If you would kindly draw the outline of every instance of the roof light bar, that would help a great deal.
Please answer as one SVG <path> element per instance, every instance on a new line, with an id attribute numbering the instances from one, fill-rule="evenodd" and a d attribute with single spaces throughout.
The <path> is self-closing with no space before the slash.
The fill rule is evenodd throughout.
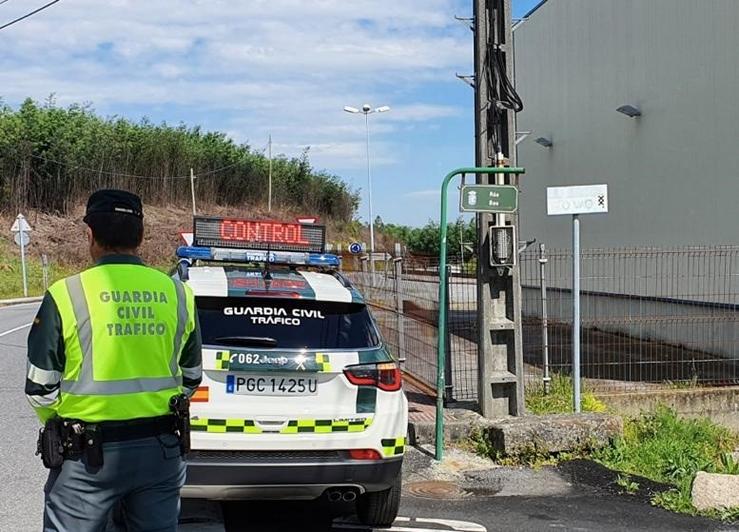
<path id="1" fill-rule="evenodd" d="M 340 267 L 340 258 L 332 254 L 282 251 L 270 251 L 247 249 L 239 249 L 212 247 L 182 246 L 177 249 L 177 257 L 187 259 L 226 262 L 254 262 L 287 265 L 301 265 L 319 267 Z"/>

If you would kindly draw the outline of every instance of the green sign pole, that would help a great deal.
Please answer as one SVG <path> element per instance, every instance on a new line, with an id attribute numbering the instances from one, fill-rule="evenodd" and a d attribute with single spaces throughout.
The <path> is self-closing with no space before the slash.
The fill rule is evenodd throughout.
<path id="1" fill-rule="evenodd" d="M 443 398 L 445 387 L 444 369 L 445 363 L 446 321 L 446 285 L 448 281 L 446 272 L 447 238 L 447 219 L 448 185 L 454 176 L 469 174 L 522 174 L 526 172 L 523 168 L 511 167 L 467 167 L 456 169 L 446 175 L 442 183 L 441 194 L 439 275 L 440 279 L 439 288 L 439 310 L 437 356 L 437 392 L 435 430 L 436 435 L 435 442 L 435 457 L 437 461 L 443 460 L 444 434 L 443 407 Z"/>

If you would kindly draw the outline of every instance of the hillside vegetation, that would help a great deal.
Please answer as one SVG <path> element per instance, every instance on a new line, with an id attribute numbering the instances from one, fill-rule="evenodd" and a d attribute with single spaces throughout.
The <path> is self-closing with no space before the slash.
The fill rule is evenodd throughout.
<path id="1" fill-rule="evenodd" d="M 197 197 L 199 202 L 212 205 L 248 207 L 263 207 L 267 202 L 268 159 L 247 144 L 239 145 L 222 133 L 201 131 L 197 126 L 154 124 L 145 119 L 135 122 L 119 117 L 100 118 L 89 106 L 75 105 L 65 108 L 57 107 L 51 98 L 41 106 L 28 98 L 17 110 L 0 103 L 0 210 L 15 212 L 29 208 L 48 213 L 66 214 L 85 200 L 91 191 L 104 187 L 117 187 L 137 192 L 151 205 L 184 206 L 190 203 L 189 171 L 193 168 L 197 177 Z M 273 162 L 273 202 L 276 207 L 320 215 L 323 219 L 350 222 L 358 205 L 358 195 L 336 176 L 312 168 L 305 152 L 301 158 L 276 157 Z"/>

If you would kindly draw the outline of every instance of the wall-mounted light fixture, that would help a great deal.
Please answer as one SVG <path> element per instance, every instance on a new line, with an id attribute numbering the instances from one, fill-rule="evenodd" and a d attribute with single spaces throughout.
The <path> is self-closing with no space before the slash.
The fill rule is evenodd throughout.
<path id="1" fill-rule="evenodd" d="M 522 142 L 532 134 L 532 131 L 517 131 L 516 134 L 515 144 L 516 146 Z"/>
<path id="2" fill-rule="evenodd" d="M 540 145 L 544 147 L 550 148 L 553 146 L 553 142 L 549 139 L 544 137 L 540 137 L 536 139 L 535 138 L 535 142 Z"/>
<path id="3" fill-rule="evenodd" d="M 634 106 L 626 104 L 621 106 L 616 109 L 618 112 L 623 114 L 631 118 L 636 118 L 642 116 L 640 109 Z"/>

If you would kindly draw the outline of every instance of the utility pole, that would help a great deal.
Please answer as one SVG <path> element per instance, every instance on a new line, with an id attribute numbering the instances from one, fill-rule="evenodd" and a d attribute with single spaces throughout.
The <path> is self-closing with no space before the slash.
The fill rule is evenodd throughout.
<path id="1" fill-rule="evenodd" d="M 272 208 L 272 144 L 271 133 L 268 139 L 268 152 L 269 164 L 268 177 L 269 181 L 268 186 L 268 212 L 272 213 L 271 212 Z"/>
<path id="2" fill-rule="evenodd" d="M 190 181 L 191 187 L 192 207 L 192 211 L 194 217 L 196 214 L 195 191 L 195 178 L 193 168 L 190 168 Z"/>
<path id="3" fill-rule="evenodd" d="M 508 214 L 477 214 L 479 246 L 477 276 L 478 329 L 478 396 L 482 415 L 489 418 L 524 415 L 520 277 L 517 256 L 514 267 L 504 268 L 491 266 L 490 245 L 490 226 L 513 226 L 516 235 L 517 216 Z M 476 167 L 515 166 L 515 113 L 522 107 L 508 76 L 513 70 L 511 0 L 474 0 L 475 122 L 476 150 Z M 503 184 L 518 185 L 518 176 L 510 174 L 477 175 L 477 184 Z M 518 254 L 517 236 L 512 241 L 512 254 Z"/>

